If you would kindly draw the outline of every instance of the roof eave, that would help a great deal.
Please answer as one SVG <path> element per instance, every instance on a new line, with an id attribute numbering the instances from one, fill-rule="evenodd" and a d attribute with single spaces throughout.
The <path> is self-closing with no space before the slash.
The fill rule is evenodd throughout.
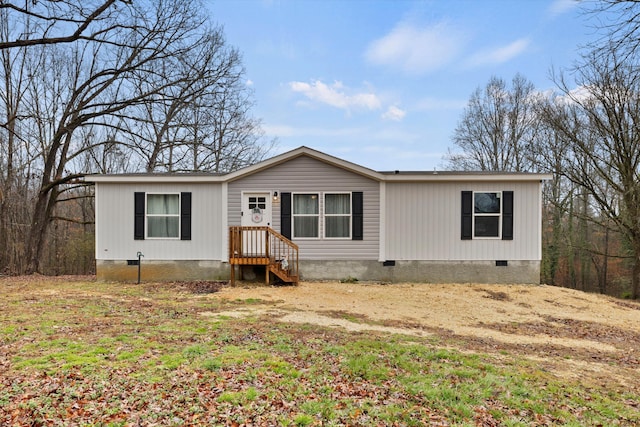
<path id="1" fill-rule="evenodd" d="M 552 174 L 540 174 L 534 173 L 518 174 L 504 173 L 486 174 L 482 173 L 476 174 L 470 173 L 458 174 L 452 173 L 440 174 L 432 172 L 431 173 L 403 175 L 402 173 L 384 176 L 384 180 L 388 182 L 450 182 L 473 181 L 496 182 L 521 182 L 546 181 L 552 179 Z"/>
<path id="2" fill-rule="evenodd" d="M 159 175 L 88 175 L 84 177 L 85 182 L 102 183 L 206 183 L 225 182 L 225 176 L 205 175 L 201 176 L 172 174 L 163 174 Z"/>

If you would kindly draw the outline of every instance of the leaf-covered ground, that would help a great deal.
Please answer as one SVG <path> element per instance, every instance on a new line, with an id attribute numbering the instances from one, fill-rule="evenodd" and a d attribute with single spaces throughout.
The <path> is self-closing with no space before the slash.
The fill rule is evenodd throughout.
<path id="1" fill-rule="evenodd" d="M 492 305 L 511 321 L 470 320 L 468 326 L 487 333 L 468 334 L 453 311 L 449 326 L 397 308 L 395 318 L 383 313 L 384 299 L 375 303 L 373 296 L 415 289 L 413 299 L 425 298 L 424 287 L 347 285 L 314 285 L 323 302 L 303 300 L 306 285 L 296 288 L 219 289 L 221 285 L 208 283 L 142 284 L 95 283 L 91 278 L 50 278 L 34 277 L 0 279 L 0 425 L 15 426 L 151 426 L 196 425 L 247 426 L 295 425 L 402 426 L 585 426 L 640 425 L 640 378 L 636 351 L 640 338 L 634 318 L 640 320 L 638 305 L 621 301 L 619 317 L 630 316 L 628 329 L 580 309 L 581 315 L 571 317 L 561 310 L 552 316 L 529 296 L 526 308 L 521 304 L 522 288 L 504 287 L 466 288 L 466 298 L 477 307 L 476 315 Z M 341 288 L 380 309 L 355 307 L 343 296 L 343 308 L 331 305 L 328 292 L 339 294 Z M 549 304 L 568 303 L 567 295 L 548 286 Z M 334 321 L 340 327 L 303 320 L 310 314 Z M 589 375 L 562 373 L 582 366 Z M 513 303 L 524 312 L 510 312 L 507 303 Z M 617 304 L 611 299 L 602 299 L 602 304 Z M 436 299 L 421 301 L 426 308 Z M 524 309 L 537 315 L 525 317 Z M 528 341 L 518 338 L 526 336 L 537 337 Z"/>

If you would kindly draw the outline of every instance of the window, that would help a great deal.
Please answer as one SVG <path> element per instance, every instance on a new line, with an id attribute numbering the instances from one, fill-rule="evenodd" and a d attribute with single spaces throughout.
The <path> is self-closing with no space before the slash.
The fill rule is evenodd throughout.
<path id="1" fill-rule="evenodd" d="M 321 193 L 299 194 L 283 191 L 281 195 L 280 226 L 282 235 L 288 238 L 323 238 L 350 239 L 356 241 L 364 241 L 364 193 L 359 191 L 340 193 L 325 193 L 320 197 Z M 471 204 L 471 195 L 469 194 L 469 207 Z M 319 231 L 321 224 L 324 231 Z M 471 224 L 469 220 L 469 230 L 471 230 Z M 471 207 L 468 214 L 471 215 Z M 322 222 L 319 220 L 322 215 Z"/>
<path id="2" fill-rule="evenodd" d="M 248 204 L 249 204 L 248 209 L 252 210 L 256 208 L 263 210 L 267 209 L 266 208 L 266 197 L 249 197 Z"/>
<path id="3" fill-rule="evenodd" d="M 180 194 L 147 194 L 146 216 L 147 228 L 147 238 L 180 238 Z"/>
<path id="4" fill-rule="evenodd" d="M 319 238 L 319 201 L 318 194 L 293 194 L 293 238 Z"/>
<path id="5" fill-rule="evenodd" d="M 474 237 L 492 237 L 496 238 L 500 237 L 501 202 L 501 192 L 474 192 L 473 196 L 474 206 L 473 211 L 474 223 Z"/>
<path id="6" fill-rule="evenodd" d="M 351 194 L 347 193 L 345 194 L 325 194 L 324 212 L 325 230 L 325 238 L 350 238 L 351 230 Z"/>
<path id="7" fill-rule="evenodd" d="M 506 191 L 488 192 L 483 192 L 461 191 L 461 240 L 467 240 L 489 238 L 500 238 L 503 240 L 514 240 L 514 192 L 510 190 Z"/>
<path id="8" fill-rule="evenodd" d="M 186 240 L 191 240 L 192 192 L 185 192 L 169 194 L 148 194 L 144 192 L 134 192 L 134 240 L 143 240 L 147 237 L 152 238 L 162 238 Z"/>

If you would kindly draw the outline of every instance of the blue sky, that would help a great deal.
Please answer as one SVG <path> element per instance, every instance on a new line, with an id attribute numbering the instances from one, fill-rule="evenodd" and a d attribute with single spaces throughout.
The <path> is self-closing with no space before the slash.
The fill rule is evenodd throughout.
<path id="1" fill-rule="evenodd" d="M 241 51 L 248 81 L 255 93 L 254 115 L 262 120 L 267 135 L 278 139 L 276 154 L 304 145 L 375 170 L 441 170 L 447 148 L 453 148 L 452 135 L 470 96 L 476 88 L 485 86 L 493 75 L 510 81 L 518 71 L 542 91 L 555 88 L 549 77 L 551 68 L 568 70 L 579 57 L 579 47 L 596 37 L 587 17 L 574 0 L 342 0 L 208 0 L 212 19 L 223 27 L 227 42 Z"/>

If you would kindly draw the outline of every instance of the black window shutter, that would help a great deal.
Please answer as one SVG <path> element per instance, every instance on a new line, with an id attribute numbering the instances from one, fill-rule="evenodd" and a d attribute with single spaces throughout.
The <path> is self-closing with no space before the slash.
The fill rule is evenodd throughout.
<path id="1" fill-rule="evenodd" d="M 192 209 L 191 205 L 192 199 L 192 192 L 181 192 L 181 211 L 180 220 L 181 240 L 191 240 L 191 215 Z"/>
<path id="2" fill-rule="evenodd" d="M 473 210 L 473 193 L 470 191 L 462 191 L 461 210 L 461 240 L 468 240 L 472 239 L 472 232 Z"/>
<path id="3" fill-rule="evenodd" d="M 503 210 L 502 219 L 502 240 L 513 240 L 513 191 L 502 191 L 502 206 Z"/>
<path id="4" fill-rule="evenodd" d="M 363 240 L 363 192 L 352 192 L 352 240 Z"/>
<path id="5" fill-rule="evenodd" d="M 134 240 L 144 240 L 145 236 L 145 192 L 134 192 Z"/>
<path id="6" fill-rule="evenodd" d="M 281 233 L 285 238 L 291 239 L 291 228 L 292 218 L 291 213 L 292 209 L 291 198 L 291 192 L 281 192 L 280 196 L 281 198 Z"/>

